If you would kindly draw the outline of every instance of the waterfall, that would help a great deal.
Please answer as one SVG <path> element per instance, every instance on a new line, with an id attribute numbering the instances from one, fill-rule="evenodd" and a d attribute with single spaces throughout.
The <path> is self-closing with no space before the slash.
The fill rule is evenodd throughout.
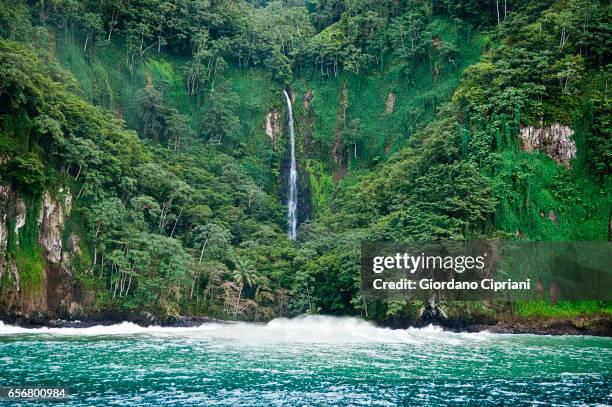
<path id="1" fill-rule="evenodd" d="M 292 106 L 290 97 L 287 91 L 283 90 L 286 100 L 288 111 L 288 125 L 290 136 L 291 159 L 289 179 L 289 189 L 288 212 L 288 220 L 289 228 L 288 233 L 291 240 L 296 240 L 297 216 L 297 203 L 298 199 L 297 194 L 297 174 L 295 150 L 295 136 Z"/>

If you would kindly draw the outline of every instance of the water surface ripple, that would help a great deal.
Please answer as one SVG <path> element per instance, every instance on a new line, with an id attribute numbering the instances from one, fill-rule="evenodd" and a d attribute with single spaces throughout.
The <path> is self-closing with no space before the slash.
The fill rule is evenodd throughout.
<path id="1" fill-rule="evenodd" d="M 127 323 L 112 326 L 75 329 L 26 329 L 0 324 L 0 386 L 66 386 L 73 396 L 59 405 L 203 405 L 251 406 L 256 405 L 457 405 L 612 404 L 612 338 L 452 333 L 433 328 L 398 330 L 381 329 L 355 318 L 302 317 L 290 320 L 278 319 L 266 324 L 207 324 L 197 328 L 144 328 Z"/>

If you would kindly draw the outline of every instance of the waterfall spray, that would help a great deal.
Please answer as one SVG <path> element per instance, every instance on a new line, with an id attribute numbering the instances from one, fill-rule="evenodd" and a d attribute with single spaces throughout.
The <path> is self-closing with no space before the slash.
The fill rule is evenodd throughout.
<path id="1" fill-rule="evenodd" d="M 288 233 L 291 240 L 296 240 L 297 216 L 297 172 L 295 152 L 295 135 L 293 118 L 292 105 L 290 97 L 287 91 L 283 90 L 286 100 L 288 111 L 288 125 L 290 136 L 291 162 L 290 166 L 289 183 L 288 217 L 289 230 Z"/>

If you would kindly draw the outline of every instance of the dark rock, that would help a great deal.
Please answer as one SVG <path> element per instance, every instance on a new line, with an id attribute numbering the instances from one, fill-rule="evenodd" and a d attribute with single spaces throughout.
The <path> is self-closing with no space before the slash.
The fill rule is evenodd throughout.
<path id="1" fill-rule="evenodd" d="M 150 326 L 156 324 L 156 319 L 154 315 L 146 311 L 141 311 L 137 314 L 133 312 L 128 314 L 127 319 L 130 322 L 132 322 L 141 326 Z"/>
<path id="2" fill-rule="evenodd" d="M 432 300 L 433 301 L 428 301 L 426 305 L 421 309 L 419 313 L 421 321 L 425 324 L 437 324 L 444 325 L 445 321 L 448 319 L 446 314 L 442 308 Z"/>
<path id="3" fill-rule="evenodd" d="M 81 305 L 75 302 L 71 302 L 68 308 L 68 314 L 70 318 L 74 320 L 78 319 L 82 319 L 86 317 L 86 315 Z"/>
<path id="4" fill-rule="evenodd" d="M 162 321 L 162 326 L 179 327 L 196 327 L 206 323 L 216 323 L 229 324 L 235 322 L 233 321 L 220 320 L 215 318 L 200 316 L 202 317 L 192 316 L 171 316 Z"/>
<path id="5" fill-rule="evenodd" d="M 34 325 L 44 325 L 47 321 L 47 319 L 42 311 L 38 309 L 37 309 L 33 311 L 28 315 L 29 324 Z"/>

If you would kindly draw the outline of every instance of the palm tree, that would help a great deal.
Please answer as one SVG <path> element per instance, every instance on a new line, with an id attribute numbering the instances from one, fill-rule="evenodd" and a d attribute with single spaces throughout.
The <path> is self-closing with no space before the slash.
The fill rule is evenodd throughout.
<path id="1" fill-rule="evenodd" d="M 242 260 L 238 258 L 235 264 L 236 268 L 232 273 L 232 277 L 239 287 L 239 291 L 238 298 L 236 302 L 235 310 L 234 315 L 237 315 L 241 298 L 242 293 L 245 285 L 251 287 L 257 275 L 253 265 L 250 261 L 246 260 Z"/>

